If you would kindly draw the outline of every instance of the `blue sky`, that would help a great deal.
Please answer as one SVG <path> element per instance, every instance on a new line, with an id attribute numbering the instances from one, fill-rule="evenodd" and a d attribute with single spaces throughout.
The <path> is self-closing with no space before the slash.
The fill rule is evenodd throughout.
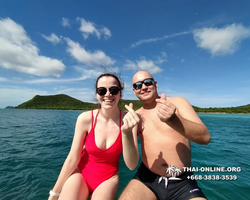
<path id="1" fill-rule="evenodd" d="M 145 0 L 123 1 L 45 0 L 41 1 L 29 0 L 16 1 L 12 0 L 0 1 L 0 109 L 9 106 L 16 106 L 30 99 L 36 95 L 44 95 L 65 94 L 86 102 L 93 102 L 95 98 L 94 88 L 96 77 L 103 72 L 112 72 L 120 74 L 125 84 L 123 99 L 138 99 L 133 95 L 131 82 L 134 73 L 138 70 L 146 70 L 152 73 L 158 84 L 159 93 L 163 93 L 167 96 L 181 96 L 185 98 L 193 105 L 201 107 L 229 107 L 250 104 L 250 1 L 246 0 L 197 1 L 191 0 L 151 1 Z"/>

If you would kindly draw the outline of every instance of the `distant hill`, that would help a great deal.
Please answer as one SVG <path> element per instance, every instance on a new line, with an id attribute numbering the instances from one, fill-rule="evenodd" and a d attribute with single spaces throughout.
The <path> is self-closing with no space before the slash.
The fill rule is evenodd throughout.
<path id="1" fill-rule="evenodd" d="M 234 107 L 223 107 L 219 108 L 215 107 L 206 108 L 202 108 L 194 106 L 193 107 L 196 112 L 198 112 L 203 113 L 201 112 L 208 113 L 228 113 L 226 114 L 235 113 L 242 113 L 246 114 L 248 113 L 249 115 L 250 111 L 250 104 L 247 105 Z"/>
<path id="2" fill-rule="evenodd" d="M 96 103 L 93 103 L 83 102 L 77 99 L 76 99 L 64 94 L 60 94 L 56 95 L 52 95 L 44 96 L 37 95 L 35 96 L 31 99 L 15 107 L 15 108 L 20 109 L 41 109 L 62 110 L 90 110 L 98 108 L 100 106 Z M 250 104 L 248 104 L 249 105 L 235 107 L 213 108 L 212 107 L 208 108 L 201 108 L 196 106 L 192 106 L 196 112 L 205 113 L 250 113 Z M 133 103 L 134 107 L 135 111 L 136 110 L 142 106 L 142 102 L 138 100 L 124 100 L 122 99 L 119 104 L 119 108 L 123 110 L 125 110 L 124 105 L 126 104 Z"/>
<path id="3" fill-rule="evenodd" d="M 9 106 L 5 107 L 5 109 L 15 109 L 15 107 L 13 106 Z"/>
<path id="4" fill-rule="evenodd" d="M 52 95 L 44 96 L 37 95 L 35 96 L 31 99 L 21 104 L 14 108 L 21 109 L 42 109 L 61 110 L 89 110 L 98 108 L 98 104 L 83 102 L 77 99 L 76 99 L 64 94 L 60 94 L 56 95 Z"/>

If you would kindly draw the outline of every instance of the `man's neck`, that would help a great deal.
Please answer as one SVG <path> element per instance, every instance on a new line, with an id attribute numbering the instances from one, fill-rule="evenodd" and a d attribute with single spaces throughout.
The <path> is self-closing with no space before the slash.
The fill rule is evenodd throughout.
<path id="1" fill-rule="evenodd" d="M 159 97 L 157 97 L 151 100 L 152 101 L 147 101 L 143 102 L 143 109 L 145 110 L 149 110 L 154 109 L 157 105 L 157 104 L 155 100 L 157 98 Z"/>

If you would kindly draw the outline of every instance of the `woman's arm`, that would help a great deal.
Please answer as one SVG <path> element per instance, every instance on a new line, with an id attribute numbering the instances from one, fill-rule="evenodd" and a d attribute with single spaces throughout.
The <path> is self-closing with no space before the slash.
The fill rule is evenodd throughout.
<path id="1" fill-rule="evenodd" d="M 91 121 L 91 119 L 90 112 L 84 112 L 78 116 L 75 127 L 75 131 L 73 140 L 70 151 L 62 167 L 61 171 L 55 184 L 52 190 L 55 193 L 60 193 L 61 190 L 65 182 L 74 171 L 79 163 L 84 144 L 85 138 L 89 128 Z"/>
<path id="2" fill-rule="evenodd" d="M 133 109 L 133 105 L 131 102 L 129 106 L 126 105 L 125 107 L 128 111 L 128 113 L 124 116 L 123 121 L 124 123 L 122 127 L 122 135 L 123 153 L 124 161 L 128 168 L 131 170 L 135 169 L 138 163 L 139 159 L 138 147 L 137 136 L 137 132 L 138 128 L 139 118 L 135 111 Z"/>

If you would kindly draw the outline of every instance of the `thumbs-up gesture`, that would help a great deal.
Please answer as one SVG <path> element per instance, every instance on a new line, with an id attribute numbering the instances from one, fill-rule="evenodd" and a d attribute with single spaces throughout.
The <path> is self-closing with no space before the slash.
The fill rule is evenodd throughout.
<path id="1" fill-rule="evenodd" d="M 124 116 L 123 120 L 123 124 L 121 128 L 122 132 L 126 133 L 127 132 L 131 132 L 133 127 L 134 127 L 138 124 L 140 120 L 137 114 L 133 109 L 133 105 L 131 102 L 128 107 L 128 105 L 125 105 L 125 107 L 128 111 L 126 115 Z"/>
<path id="2" fill-rule="evenodd" d="M 175 105 L 168 101 L 165 95 L 166 94 L 161 94 L 161 95 L 160 99 L 156 99 L 156 102 L 160 104 L 158 108 L 158 112 L 157 114 L 161 121 L 163 122 L 167 122 L 175 113 L 176 109 Z"/>

